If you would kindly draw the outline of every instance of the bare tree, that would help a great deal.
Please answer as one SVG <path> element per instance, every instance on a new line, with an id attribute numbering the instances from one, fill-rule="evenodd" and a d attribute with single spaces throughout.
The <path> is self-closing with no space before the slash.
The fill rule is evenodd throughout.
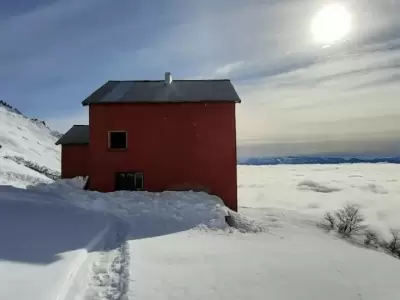
<path id="1" fill-rule="evenodd" d="M 364 227 L 361 223 L 365 221 L 365 216 L 361 215 L 357 206 L 353 205 L 346 204 L 344 207 L 336 211 L 335 215 L 338 220 L 337 227 L 339 233 L 349 235 L 353 233 L 358 231 Z"/>
<path id="2" fill-rule="evenodd" d="M 368 246 L 372 244 L 375 245 L 379 244 L 378 243 L 378 237 L 376 232 L 369 228 L 365 231 L 365 235 L 364 244 Z"/>
<path id="3" fill-rule="evenodd" d="M 391 232 L 392 238 L 390 242 L 389 242 L 387 247 L 389 251 L 393 253 L 394 254 L 400 255 L 400 230 L 396 229 L 390 229 L 390 234 Z"/>
<path id="4" fill-rule="evenodd" d="M 336 221 L 333 215 L 329 212 L 326 212 L 324 216 L 324 220 L 327 221 L 327 227 L 328 225 L 330 229 L 335 229 L 336 225 Z"/>

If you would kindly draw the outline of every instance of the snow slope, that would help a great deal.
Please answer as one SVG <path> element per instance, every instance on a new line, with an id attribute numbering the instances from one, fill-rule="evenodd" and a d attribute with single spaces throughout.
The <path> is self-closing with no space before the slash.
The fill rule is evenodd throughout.
<path id="1" fill-rule="evenodd" d="M 51 182 L 52 179 L 34 170 L 40 168 L 45 168 L 56 174 L 60 172 L 60 147 L 55 145 L 57 138 L 55 134 L 40 121 L 30 119 L 11 108 L 0 104 L 0 184 L 8 184 L 20 187 L 25 187 L 26 185 L 41 182 Z"/>

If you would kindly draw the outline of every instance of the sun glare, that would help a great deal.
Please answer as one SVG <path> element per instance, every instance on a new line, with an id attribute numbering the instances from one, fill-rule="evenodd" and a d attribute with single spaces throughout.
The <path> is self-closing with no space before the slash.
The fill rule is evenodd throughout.
<path id="1" fill-rule="evenodd" d="M 337 4 L 330 4 L 317 13 L 314 18 L 312 22 L 311 30 L 315 42 L 325 45 L 329 45 L 338 42 L 342 40 L 350 33 L 352 25 L 352 19 L 351 15 L 348 11 L 343 5 Z"/>

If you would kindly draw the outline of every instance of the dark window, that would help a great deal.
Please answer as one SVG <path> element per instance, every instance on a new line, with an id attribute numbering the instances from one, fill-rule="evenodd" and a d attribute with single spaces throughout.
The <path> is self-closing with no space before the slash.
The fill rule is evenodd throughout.
<path id="1" fill-rule="evenodd" d="M 115 185 L 116 190 L 132 190 L 130 191 L 138 190 L 142 190 L 144 184 L 143 173 L 123 172 L 119 172 L 121 173 L 116 173 L 116 181 Z"/>
<path id="2" fill-rule="evenodd" d="M 143 189 L 143 173 L 135 173 L 135 187 L 138 191 L 139 190 Z"/>
<path id="3" fill-rule="evenodd" d="M 127 133 L 125 132 L 109 132 L 109 148 L 112 149 L 126 149 L 127 147 Z"/>

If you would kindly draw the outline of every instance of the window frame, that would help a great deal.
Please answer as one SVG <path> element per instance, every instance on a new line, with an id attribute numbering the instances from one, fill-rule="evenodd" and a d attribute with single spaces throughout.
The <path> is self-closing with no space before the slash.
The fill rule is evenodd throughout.
<path id="1" fill-rule="evenodd" d="M 144 173 L 142 172 L 134 172 L 134 181 L 135 187 L 137 191 L 140 191 L 144 189 Z M 137 188 L 136 185 L 136 179 L 137 175 L 140 175 L 141 177 L 141 183 L 142 183 L 140 188 Z"/>
<path id="2" fill-rule="evenodd" d="M 108 150 L 115 151 L 122 151 L 128 149 L 128 132 L 123 130 L 111 130 L 113 131 L 108 131 Z M 125 133 L 125 148 L 112 148 L 111 145 L 111 134 L 113 133 Z"/>
<path id="3" fill-rule="evenodd" d="M 138 191 L 143 191 L 144 189 L 144 172 L 129 172 L 123 171 L 125 172 L 116 172 L 115 175 L 115 190 L 119 190 Z M 123 178 L 120 176 L 123 175 L 125 181 L 129 175 L 133 175 L 133 181 L 131 182 L 133 185 L 134 189 L 129 189 L 131 188 L 125 189 L 119 189 L 118 186 L 118 179 L 119 179 Z M 138 175 L 141 176 L 141 183 L 142 183 L 141 187 L 137 187 L 136 184 L 137 177 Z"/>

